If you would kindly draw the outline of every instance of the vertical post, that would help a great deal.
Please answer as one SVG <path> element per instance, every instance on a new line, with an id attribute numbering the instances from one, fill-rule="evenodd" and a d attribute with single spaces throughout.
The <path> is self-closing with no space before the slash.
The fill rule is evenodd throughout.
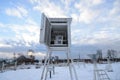
<path id="1" fill-rule="evenodd" d="M 48 61 L 46 65 L 47 65 L 46 70 L 45 76 L 45 80 L 46 80 L 48 71 L 48 69 L 50 62 L 50 58 L 52 53 L 51 52 L 49 48 L 48 59 Z"/>
<path id="2" fill-rule="evenodd" d="M 48 47 L 47 55 L 44 62 L 44 65 L 41 77 L 41 80 L 43 80 L 45 71 L 46 65 L 48 59 L 49 53 L 49 49 Z"/>
<path id="3" fill-rule="evenodd" d="M 67 31 L 67 35 L 69 35 L 68 38 L 68 47 L 66 55 L 67 53 L 67 63 L 69 67 L 70 74 L 71 80 L 73 80 L 72 69 L 71 70 L 70 59 L 70 54 L 69 56 L 70 52 L 69 50 L 71 43 L 71 35 L 70 22 L 68 20 L 67 25 L 68 25 L 67 29 L 68 27 Z"/>
<path id="4" fill-rule="evenodd" d="M 74 72 L 75 79 L 78 80 L 78 79 L 77 75 L 76 70 L 73 64 L 73 60 L 70 55 L 70 49 L 68 49 L 69 55 L 71 62 L 72 67 Z"/>
<path id="5" fill-rule="evenodd" d="M 4 62 L 2 62 L 2 68 L 1 72 L 5 71 L 4 70 Z"/>
<path id="6" fill-rule="evenodd" d="M 109 66 L 110 64 L 110 58 L 109 57 L 107 58 L 108 64 Z"/>
<path id="7" fill-rule="evenodd" d="M 107 58 L 108 63 L 107 70 L 108 72 L 112 72 L 113 70 L 111 64 L 110 57 Z"/>
<path id="8" fill-rule="evenodd" d="M 50 75 L 50 79 L 51 77 L 51 70 L 49 71 Z"/>
<path id="9" fill-rule="evenodd" d="M 71 80 L 73 80 L 72 69 L 71 68 L 69 56 L 69 52 L 68 49 L 66 55 L 67 53 L 67 63 L 69 67 L 70 74 Z"/>
<path id="10" fill-rule="evenodd" d="M 85 60 L 84 58 L 83 64 L 84 68 L 86 67 Z"/>
<path id="11" fill-rule="evenodd" d="M 16 70 L 17 60 L 16 59 L 16 55 L 14 51 L 13 56 L 13 58 L 15 63 L 14 64 L 14 70 Z"/>
<path id="12" fill-rule="evenodd" d="M 80 68 L 80 53 L 79 56 L 78 61 L 78 65 Z"/>
<path id="13" fill-rule="evenodd" d="M 97 56 L 98 55 L 94 54 L 92 56 L 94 67 L 94 80 L 98 79 L 97 78 L 96 74 L 97 72 Z"/>
<path id="14" fill-rule="evenodd" d="M 53 74 L 55 74 L 55 67 L 53 65 Z"/>
<path id="15" fill-rule="evenodd" d="M 17 66 L 17 61 L 15 61 L 14 70 L 16 70 Z"/>
<path id="16" fill-rule="evenodd" d="M 107 71 L 111 70 L 110 69 L 110 58 L 108 56 L 107 60 L 108 66 L 107 67 Z"/>
<path id="17" fill-rule="evenodd" d="M 94 80 L 96 80 L 96 62 L 94 60 Z"/>

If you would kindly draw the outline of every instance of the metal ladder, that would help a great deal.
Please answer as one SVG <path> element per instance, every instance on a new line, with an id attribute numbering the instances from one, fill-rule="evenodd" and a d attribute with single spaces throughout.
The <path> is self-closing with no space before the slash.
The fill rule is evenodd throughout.
<path id="1" fill-rule="evenodd" d="M 104 70 L 100 69 L 95 71 L 97 71 L 98 78 L 99 76 L 98 80 L 110 80 L 109 76 L 108 75 Z"/>

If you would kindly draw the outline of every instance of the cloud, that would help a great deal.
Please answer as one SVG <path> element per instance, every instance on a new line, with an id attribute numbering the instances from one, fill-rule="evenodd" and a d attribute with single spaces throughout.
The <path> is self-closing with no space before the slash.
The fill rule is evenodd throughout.
<path id="1" fill-rule="evenodd" d="M 38 43 L 39 41 L 39 27 L 37 25 L 26 24 L 22 25 L 10 25 L 14 27 L 12 28 L 16 35 L 15 38 L 17 38 L 19 40 L 24 40 L 26 43 L 31 42 Z M 23 26 L 24 26 L 24 27 L 23 28 Z"/>
<path id="2" fill-rule="evenodd" d="M 101 14 L 98 19 L 95 20 L 102 23 L 108 23 L 112 25 L 114 24 L 119 24 L 120 22 L 120 8 L 119 10 L 120 4 L 120 0 L 114 0 L 112 4 L 111 2 L 111 5 L 107 6 L 107 4 L 104 8 L 104 9 L 101 10 L 100 14 Z M 107 3 L 107 2 L 106 1 L 106 3 Z M 111 6 L 111 7 L 110 8 L 110 6 Z M 119 25 L 117 25 L 117 26 L 118 26 Z M 115 26 L 114 25 L 114 27 L 115 27 Z"/>
<path id="3" fill-rule="evenodd" d="M 44 59 L 46 55 L 45 53 L 41 52 L 37 52 L 33 54 L 36 58 L 40 59 Z"/>
<path id="4" fill-rule="evenodd" d="M 46 14 L 48 17 L 66 17 L 65 13 L 62 8 L 54 3 L 49 1 L 50 0 L 43 0 L 45 1 L 38 2 L 37 5 L 36 4 L 33 8 L 33 10 L 36 10 Z"/>
<path id="5" fill-rule="evenodd" d="M 72 19 L 73 23 L 78 23 L 79 19 L 78 15 L 73 13 L 72 15 L 71 13 L 71 16 L 73 20 Z"/>
<path id="6" fill-rule="evenodd" d="M 0 28 L 4 27 L 4 24 L 0 23 Z"/>
<path id="7" fill-rule="evenodd" d="M 100 28 L 100 29 L 95 31 L 93 27 L 93 29 L 90 27 L 85 28 L 77 29 L 72 30 L 72 34 L 71 32 L 72 36 L 72 44 L 77 45 L 104 45 L 102 46 L 107 45 L 114 45 L 112 44 L 117 45 L 119 45 L 115 43 L 120 41 L 120 34 L 118 34 L 119 32 L 118 27 L 114 27 L 113 25 L 109 26 L 108 25 L 104 25 L 104 26 Z"/>
<path id="8" fill-rule="evenodd" d="M 83 22 L 87 24 L 89 24 L 93 22 L 99 15 L 99 11 L 100 12 L 98 9 L 94 9 L 94 7 L 98 6 L 97 5 L 102 3 L 102 0 L 89 0 L 85 1 L 87 0 L 83 0 L 78 3 L 75 3 L 74 5 L 76 9 L 77 11 L 78 9 L 79 16 L 78 14 L 79 20 L 79 22 Z"/>
<path id="9" fill-rule="evenodd" d="M 109 14 L 110 16 L 115 15 L 120 15 L 120 8 L 119 10 L 120 4 L 120 0 L 116 0 L 113 5 L 113 7 L 110 11 Z"/>
<path id="10" fill-rule="evenodd" d="M 10 16 L 14 16 L 20 18 L 26 17 L 28 15 L 28 11 L 23 7 L 22 6 L 18 6 L 13 8 L 8 8 L 5 10 L 6 14 Z"/>
<path id="11" fill-rule="evenodd" d="M 84 23 L 88 24 L 95 20 L 95 19 L 98 15 L 97 16 L 98 12 L 96 11 L 85 9 L 86 10 L 82 11 L 79 17 L 79 21 L 82 22 L 86 22 Z"/>
<path id="12" fill-rule="evenodd" d="M 8 59 L 9 58 L 13 58 L 13 54 L 11 52 L 11 54 L 7 52 L 3 53 L 5 52 L 0 52 L 0 58 L 4 58 L 2 59 L 7 58 Z"/>
<path id="13" fill-rule="evenodd" d="M 113 44 L 117 45 L 116 42 L 118 42 L 120 40 L 119 37 L 120 37 L 118 28 L 120 23 L 120 14 L 119 10 L 120 10 L 119 8 L 120 4 L 119 0 L 114 1 L 114 3 L 112 3 L 111 2 L 111 7 L 112 5 L 113 4 L 113 6 L 111 9 L 109 4 L 109 6 L 106 5 L 105 4 L 105 1 L 101 0 L 90 0 L 86 1 L 85 0 L 81 1 L 79 3 L 75 3 L 75 9 L 79 12 L 71 15 L 72 16 L 74 21 L 77 22 L 77 25 L 74 25 L 79 27 L 74 28 L 74 32 L 72 29 L 72 34 L 73 38 L 72 36 L 73 42 L 71 43 L 76 44 L 89 45 L 87 44 L 92 45 L 90 44 L 94 45 L 98 45 L 96 44 L 103 45 L 104 47 L 105 43 L 107 45 L 113 45 Z M 104 8 L 102 8 L 98 6 L 102 4 L 104 4 L 105 6 Z M 85 25 L 82 24 L 85 23 Z M 78 19 L 78 23 L 77 21 Z"/>
<path id="14" fill-rule="evenodd" d="M 9 59 L 8 58 L 12 59 L 10 58 L 14 58 L 14 52 L 0 52 L 0 59 L 3 58 L 3 59 L 5 58 Z M 43 58 L 47 55 L 45 53 L 41 52 L 35 52 L 31 55 L 35 56 L 36 59 L 45 59 Z M 25 56 L 29 56 L 27 54 L 27 50 L 24 54 L 22 53 L 16 52 L 15 55 L 17 57 L 19 57 L 21 54 Z"/>
<path id="15" fill-rule="evenodd" d="M 12 37 L 10 37 L 10 41 L 14 41 L 16 42 L 12 42 L 14 43 L 10 42 L 13 43 L 10 45 L 17 46 L 23 46 L 21 45 L 31 46 L 30 42 L 31 43 L 39 43 L 39 36 L 40 38 L 39 33 L 40 35 L 39 25 L 35 24 L 37 23 L 35 22 L 31 19 L 26 19 L 25 23 L 23 24 L 4 24 L 4 28 L 1 28 L 1 31 L 7 28 L 7 30 L 8 28 L 10 32 L 14 34 L 7 34 L 7 36 L 12 35 Z M 1 40 L 3 40 L 3 41 L 7 39 L 9 39 L 9 38 L 2 36 L 1 35 Z M 5 35 L 7 33 L 2 33 L 2 35 Z"/>
<path id="16" fill-rule="evenodd" d="M 119 10 L 120 5 L 120 1 L 118 0 L 113 1 L 108 3 L 107 2 L 106 0 L 79 0 L 81 1 L 67 0 L 54 1 L 46 0 L 29 0 L 31 4 L 28 5 L 24 4 L 26 5 L 22 4 L 26 7 L 32 7 L 31 13 L 29 14 L 25 7 L 19 6 L 10 8 L 6 8 L 6 14 L 9 16 L 14 16 L 20 18 L 21 18 L 25 21 L 20 22 L 19 24 L 15 23 L 14 24 L 10 23 L 10 24 L 5 23 L 7 24 L 0 23 L 0 28 L 3 33 L 3 27 L 4 29 L 5 30 L 10 29 L 7 31 L 13 34 L 9 34 L 4 32 L 4 34 L 7 37 L 1 36 L 0 40 L 4 42 L 0 44 L 0 45 L 5 47 L 1 48 L 0 49 L 2 51 L 6 51 L 10 52 L 15 51 L 21 52 L 19 51 L 25 51 L 31 48 L 38 52 L 38 51 L 43 50 L 45 50 L 45 45 L 44 48 L 39 43 L 39 33 L 40 35 L 39 28 L 39 23 L 35 22 L 37 21 L 39 22 L 36 17 L 37 16 L 43 12 L 49 17 L 66 17 L 71 16 L 73 20 L 72 21 L 71 32 L 72 36 L 72 47 L 77 46 L 71 50 L 73 51 L 71 52 L 76 52 L 76 48 L 79 47 L 80 45 L 81 50 L 81 54 L 83 51 L 83 53 L 88 50 L 88 54 L 89 53 L 96 50 L 99 44 L 102 48 L 106 48 L 106 49 L 110 48 L 114 48 L 118 49 L 119 47 L 120 41 L 119 37 L 120 37 L 119 31 L 120 23 L 120 8 Z M 80 52 L 79 48 L 78 48 L 78 52 Z M 91 45 L 95 45 L 93 46 L 91 48 Z M 43 54 L 39 53 L 38 54 L 42 55 Z M 86 46 L 88 46 L 87 48 L 86 50 Z M 37 57 L 37 53 L 35 54 Z M 81 47 L 84 46 L 84 48 Z"/>
<path id="17" fill-rule="evenodd" d="M 70 11 L 72 2 L 74 2 L 74 0 L 61 0 L 62 4 L 64 4 L 65 7 L 64 8 L 66 12 L 69 12 Z"/>
<path id="18" fill-rule="evenodd" d="M 104 2 L 104 0 L 91 0 L 93 5 L 98 5 Z"/>
<path id="19" fill-rule="evenodd" d="M 8 48 L 12 47 L 12 46 L 8 44 L 0 43 L 0 48 L 3 47 L 7 47 Z"/>
<path id="20" fill-rule="evenodd" d="M 34 4 L 35 3 L 39 3 L 41 1 L 39 0 L 29 0 L 30 2 L 30 3 Z"/>
<path id="21" fill-rule="evenodd" d="M 39 25 L 31 18 L 26 18 L 25 22 L 28 24 L 35 25 Z"/>

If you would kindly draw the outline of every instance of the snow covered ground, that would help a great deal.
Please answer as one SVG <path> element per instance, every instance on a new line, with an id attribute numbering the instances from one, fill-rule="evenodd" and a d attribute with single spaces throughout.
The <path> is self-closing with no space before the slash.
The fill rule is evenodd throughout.
<path id="1" fill-rule="evenodd" d="M 43 65 L 41 68 L 37 69 L 36 69 L 34 65 L 30 65 L 31 68 L 29 69 L 17 69 L 16 71 L 12 70 L 8 70 L 2 73 L 0 73 L 0 80 L 40 80 L 41 73 L 43 68 Z M 78 75 L 78 79 L 81 80 L 93 80 L 93 64 L 80 64 L 82 63 L 78 64 L 79 63 L 75 64 L 76 70 Z M 55 75 L 52 75 L 52 78 L 50 79 L 48 75 L 48 77 L 47 80 L 65 80 L 70 80 L 69 72 L 69 68 L 66 66 L 62 67 L 55 67 Z M 111 80 L 120 80 L 120 68 L 119 70 L 120 66 L 120 63 L 114 63 L 112 64 L 113 72 L 108 72 L 106 71 Z M 106 64 L 98 64 L 98 68 L 100 69 L 104 69 L 106 68 Z"/>

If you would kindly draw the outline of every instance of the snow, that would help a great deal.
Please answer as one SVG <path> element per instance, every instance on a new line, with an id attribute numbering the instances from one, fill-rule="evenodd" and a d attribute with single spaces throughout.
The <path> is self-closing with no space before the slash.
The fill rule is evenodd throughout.
<path id="1" fill-rule="evenodd" d="M 0 73 L 0 80 L 40 80 L 41 74 L 43 67 L 43 65 L 41 68 L 37 69 L 36 70 L 35 65 L 30 65 L 30 69 L 26 69 L 27 67 L 24 69 L 20 69 L 20 67 L 19 65 L 19 69 L 15 70 L 8 70 L 2 73 Z M 78 79 L 81 80 L 93 80 L 93 64 L 87 64 L 79 63 L 81 64 L 75 63 L 74 65 L 76 69 L 78 75 Z M 50 79 L 49 77 L 49 73 L 47 79 L 47 80 L 70 80 L 69 70 L 68 66 L 61 66 L 63 67 L 56 66 L 55 69 L 55 75 L 52 74 L 52 78 Z M 120 68 L 119 70 L 120 66 L 120 63 L 114 63 L 112 64 L 113 72 L 107 72 L 107 69 L 106 71 L 111 80 L 120 80 Z M 105 69 L 107 65 L 108 64 L 99 64 L 97 65 L 99 69 Z"/>

